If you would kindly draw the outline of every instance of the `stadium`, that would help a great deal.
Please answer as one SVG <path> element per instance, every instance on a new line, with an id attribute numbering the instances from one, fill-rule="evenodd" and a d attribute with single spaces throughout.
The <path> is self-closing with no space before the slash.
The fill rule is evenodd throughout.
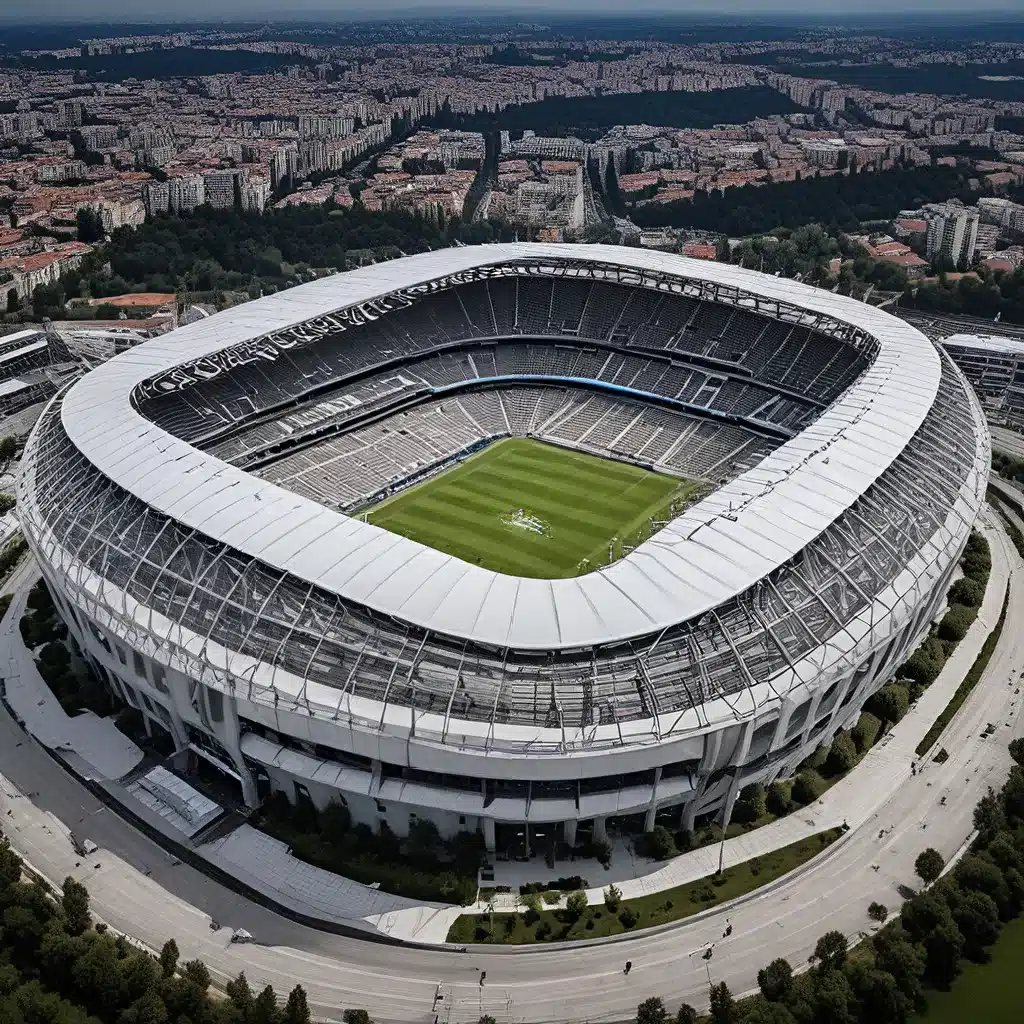
<path id="1" fill-rule="evenodd" d="M 661 823 L 691 828 L 700 815 L 728 815 L 742 786 L 788 775 L 807 754 L 853 720 L 937 616 L 985 494 L 990 447 L 982 409 L 954 363 L 913 327 L 879 309 L 827 291 L 733 267 L 625 247 L 517 244 L 452 248 L 352 270 L 233 308 L 122 353 L 53 397 L 27 445 L 17 499 L 27 538 L 75 638 L 116 693 L 225 778 L 249 807 L 274 790 L 321 805 L 344 801 L 354 820 L 405 834 L 416 819 L 430 819 L 444 835 L 480 830 L 489 850 L 527 852 L 539 837 L 573 843 Z"/>

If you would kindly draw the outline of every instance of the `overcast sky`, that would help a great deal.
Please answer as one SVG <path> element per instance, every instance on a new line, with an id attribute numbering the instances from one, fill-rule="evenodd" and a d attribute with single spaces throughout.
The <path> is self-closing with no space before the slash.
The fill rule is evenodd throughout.
<path id="1" fill-rule="evenodd" d="M 620 0 L 459 0 L 447 5 L 434 0 L 175 0 L 171 4 L 164 0 L 0 0 L 0 20 L 19 21 L 118 19 L 137 21 L 249 19 L 295 19 L 305 15 L 316 17 L 380 17 L 418 11 L 425 13 L 453 12 L 591 15 L 595 14 L 636 15 L 654 12 L 682 14 L 690 12 L 720 15 L 737 14 L 768 16 L 779 11 L 808 14 L 816 19 L 839 15 L 845 18 L 883 14 L 918 15 L 933 12 L 976 16 L 985 11 L 1022 12 L 1021 0 L 983 0 L 971 5 L 962 0 L 902 0 L 898 5 L 889 0 L 783 0 L 638 0 L 626 5 Z"/>

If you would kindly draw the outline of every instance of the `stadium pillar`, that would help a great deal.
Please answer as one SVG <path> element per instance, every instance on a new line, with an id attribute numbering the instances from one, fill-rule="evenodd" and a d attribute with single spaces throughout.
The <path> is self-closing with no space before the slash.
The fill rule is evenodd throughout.
<path id="1" fill-rule="evenodd" d="M 596 842 L 607 842 L 607 830 L 605 817 L 595 817 L 593 827 L 593 840 Z"/>
<path id="2" fill-rule="evenodd" d="M 577 819 L 572 819 L 563 822 L 563 839 L 566 844 L 570 846 L 574 846 L 576 841 Z"/>
<path id="3" fill-rule="evenodd" d="M 657 792 L 661 777 L 661 768 L 660 766 L 655 769 L 655 779 L 653 787 L 651 800 L 646 815 L 644 828 L 645 832 L 649 832 L 653 830 L 655 823 L 657 808 Z"/>
<path id="4" fill-rule="evenodd" d="M 485 848 L 489 854 L 496 852 L 496 838 L 495 823 L 494 819 L 488 818 L 483 818 L 483 832 L 485 844 Z"/>

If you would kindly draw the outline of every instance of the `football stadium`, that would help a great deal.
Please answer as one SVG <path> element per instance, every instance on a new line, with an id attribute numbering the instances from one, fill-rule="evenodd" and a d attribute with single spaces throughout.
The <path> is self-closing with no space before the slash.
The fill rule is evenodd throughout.
<path id="1" fill-rule="evenodd" d="M 26 534 L 73 635 L 114 692 L 256 806 L 273 790 L 320 806 L 342 801 L 355 821 L 406 835 L 412 821 L 430 819 L 444 836 L 477 830 L 499 854 L 539 833 L 571 844 L 657 823 L 692 828 L 697 816 L 728 816 L 743 785 L 788 776 L 808 753 L 854 719 L 936 617 L 984 497 L 989 461 L 988 430 L 973 391 L 949 357 L 903 320 L 856 300 L 740 268 L 626 247 L 519 244 L 451 248 L 353 270 L 232 308 L 126 351 L 54 396 L 27 444 L 17 498 Z"/>

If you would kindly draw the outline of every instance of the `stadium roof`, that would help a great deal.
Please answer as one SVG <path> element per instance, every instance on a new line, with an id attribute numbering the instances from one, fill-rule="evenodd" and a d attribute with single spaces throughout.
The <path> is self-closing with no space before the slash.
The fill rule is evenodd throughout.
<path id="1" fill-rule="evenodd" d="M 63 425 L 72 440 L 99 470 L 145 503 L 202 534 L 354 602 L 419 626 L 493 646 L 526 649 L 576 648 L 650 634 L 713 609 L 788 561 L 844 512 L 894 460 L 915 433 L 934 401 L 941 373 L 938 354 L 919 330 L 879 309 L 839 295 L 731 266 L 623 247 L 520 244 L 452 248 L 379 264 L 327 278 L 233 308 L 138 346 L 102 365 L 73 386 L 62 404 Z M 325 507 L 245 472 L 193 447 L 142 417 L 129 399 L 138 383 L 183 363 L 309 319 L 456 272 L 519 260 L 583 260 L 721 284 L 818 312 L 865 330 L 880 343 L 875 359 L 858 381 L 811 425 L 756 466 L 712 493 L 618 562 L 579 578 L 549 580 L 519 578 L 492 572 Z"/>
<path id="2" fill-rule="evenodd" d="M 956 334 L 945 338 L 940 342 L 944 346 L 955 346 L 974 349 L 988 353 L 1024 357 L 1024 339 L 1014 339 L 1004 336 L 986 335 Z"/>

